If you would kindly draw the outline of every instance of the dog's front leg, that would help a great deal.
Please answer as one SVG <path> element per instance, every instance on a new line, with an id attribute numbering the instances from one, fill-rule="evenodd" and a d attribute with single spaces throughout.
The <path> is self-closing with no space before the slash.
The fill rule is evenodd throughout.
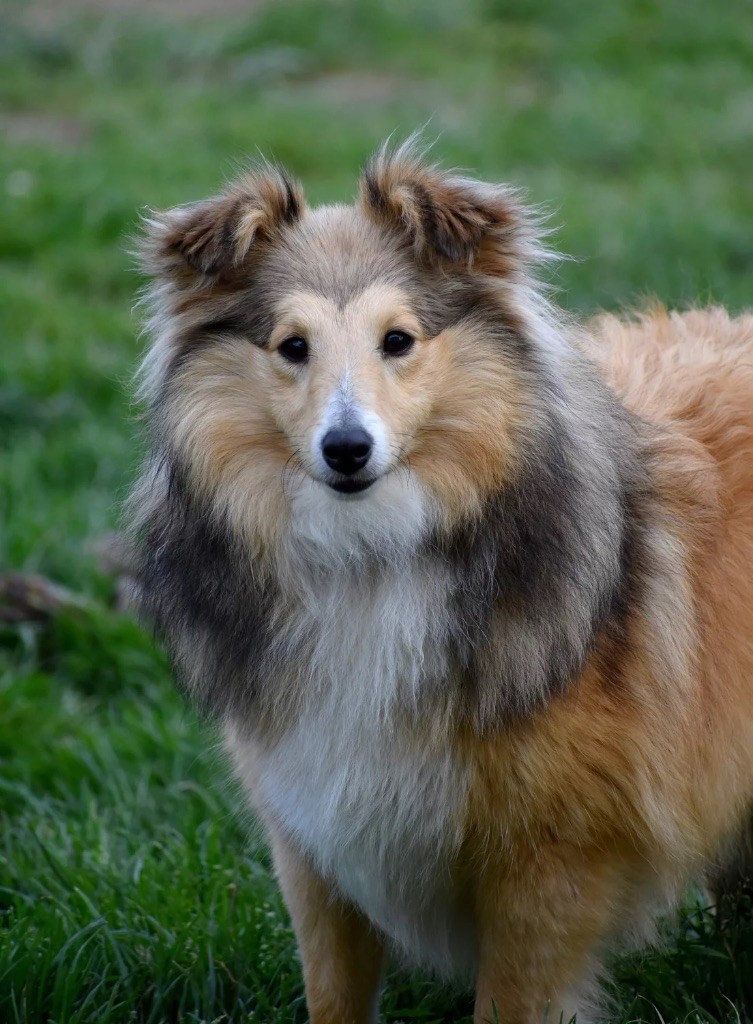
<path id="1" fill-rule="evenodd" d="M 311 1024 L 373 1024 L 377 1020 L 380 984 L 384 954 L 382 939 L 359 910 L 343 900 L 312 866 L 284 837 L 274 833 L 271 837 L 275 868 L 297 937 L 303 968 L 307 1003 Z"/>
<path id="2" fill-rule="evenodd" d="M 567 1024 L 576 1015 L 577 1024 L 586 1024 L 593 1019 L 599 957 L 605 936 L 613 931 L 628 888 L 618 869 L 589 858 L 587 851 L 555 845 L 522 856 L 518 869 L 488 870 L 477 894 L 477 922 L 479 961 L 474 1024 Z"/>

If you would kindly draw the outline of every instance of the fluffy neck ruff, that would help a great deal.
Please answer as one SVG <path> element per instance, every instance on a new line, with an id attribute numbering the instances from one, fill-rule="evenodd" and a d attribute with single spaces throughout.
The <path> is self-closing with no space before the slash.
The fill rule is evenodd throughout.
<path id="1" fill-rule="evenodd" d="M 505 487 L 487 497 L 479 514 L 447 530 L 419 482 L 408 475 L 381 482 L 382 489 L 361 502 L 333 503 L 313 482 L 296 493 L 289 528 L 274 559 L 263 572 L 225 521 L 191 493 L 178 464 L 164 456 L 143 487 L 142 528 L 146 537 L 142 570 L 145 609 L 166 641 L 182 686 L 209 711 L 244 721 L 283 721 L 308 694 L 313 696 L 337 667 L 370 680 L 366 689 L 380 718 L 396 709 L 420 711 L 429 698 L 484 731 L 530 713 L 576 680 L 601 634 L 619 629 L 640 579 L 640 536 L 648 487 L 639 459 L 636 426 L 587 364 L 575 353 L 546 386 L 540 413 L 522 439 L 518 472 Z"/>

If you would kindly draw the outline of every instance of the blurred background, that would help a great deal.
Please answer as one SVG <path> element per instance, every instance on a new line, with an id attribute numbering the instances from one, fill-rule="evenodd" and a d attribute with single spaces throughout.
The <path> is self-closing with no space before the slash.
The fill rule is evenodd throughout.
<path id="1" fill-rule="evenodd" d="M 351 198 L 359 166 L 388 133 L 400 138 L 423 124 L 438 159 L 489 179 L 512 181 L 550 210 L 558 248 L 574 257 L 553 275 L 561 303 L 581 313 L 629 307 L 654 296 L 675 307 L 717 301 L 739 311 L 753 296 L 753 7 L 749 0 L 521 0 L 310 2 L 259 0 L 0 0 L 0 1022 L 305 1021 L 293 939 L 260 842 L 238 811 L 209 732 L 175 696 L 163 659 L 128 614 L 128 570 L 116 541 L 119 507 L 140 456 L 139 428 L 127 384 L 139 357 L 138 320 L 131 310 L 141 283 L 129 254 L 140 211 L 204 197 L 258 151 L 284 162 L 303 180 L 311 202 Z M 753 1013 L 753 927 L 744 905 L 724 934 L 700 894 L 690 894 L 686 911 L 659 949 L 616 960 L 615 1020 L 748 1021 Z M 458 1021 L 470 1012 L 468 999 L 399 972 L 391 977 L 384 1008 L 387 1020 Z"/>

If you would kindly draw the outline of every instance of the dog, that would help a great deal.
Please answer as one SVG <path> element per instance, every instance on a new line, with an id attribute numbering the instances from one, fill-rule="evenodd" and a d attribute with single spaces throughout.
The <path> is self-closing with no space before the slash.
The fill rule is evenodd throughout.
<path id="1" fill-rule="evenodd" d="M 721 891 L 749 869 L 753 818 L 753 315 L 734 319 L 719 308 L 671 314 L 659 306 L 625 320 L 605 315 L 581 326 L 556 308 L 536 275 L 548 254 L 537 217 L 514 190 L 440 170 L 410 144 L 380 150 L 363 172 L 356 202 L 308 210 L 299 184 L 276 165 L 256 166 L 214 198 L 148 216 L 141 254 L 152 283 L 140 393 L 148 409 L 151 451 L 130 503 L 145 612 L 164 640 L 180 685 L 220 726 L 230 758 L 269 837 L 276 871 L 299 944 L 312 1024 L 365 1024 L 376 1019 L 385 952 L 475 985 L 475 1024 L 597 1017 L 604 953 L 623 940 L 649 937 L 655 915 L 675 905 L 693 879 L 706 878 Z"/>

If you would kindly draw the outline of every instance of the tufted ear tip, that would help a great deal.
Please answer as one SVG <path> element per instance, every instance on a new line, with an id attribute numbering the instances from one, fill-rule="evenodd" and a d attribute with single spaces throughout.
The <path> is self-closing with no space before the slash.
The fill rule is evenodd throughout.
<path id="1" fill-rule="evenodd" d="M 418 257 L 427 261 L 445 260 L 454 263 L 464 263 L 481 273 L 508 276 L 536 258 L 531 218 L 515 191 L 507 186 L 488 184 L 441 170 L 425 161 L 410 140 L 395 150 L 384 147 L 369 161 L 362 175 L 360 185 L 360 202 L 367 216 L 395 230 L 401 231 L 413 245 Z"/>
<path id="2" fill-rule="evenodd" d="M 217 278 L 229 274 L 242 265 L 254 245 L 260 242 L 272 242 L 285 226 L 294 224 L 304 213 L 305 201 L 300 185 L 282 169 L 266 165 L 260 169 L 250 171 L 230 185 L 218 196 L 162 212 L 150 212 L 144 219 L 144 237 L 140 249 L 141 263 L 144 270 L 153 277 L 171 278 L 182 284 L 203 277 Z"/>

